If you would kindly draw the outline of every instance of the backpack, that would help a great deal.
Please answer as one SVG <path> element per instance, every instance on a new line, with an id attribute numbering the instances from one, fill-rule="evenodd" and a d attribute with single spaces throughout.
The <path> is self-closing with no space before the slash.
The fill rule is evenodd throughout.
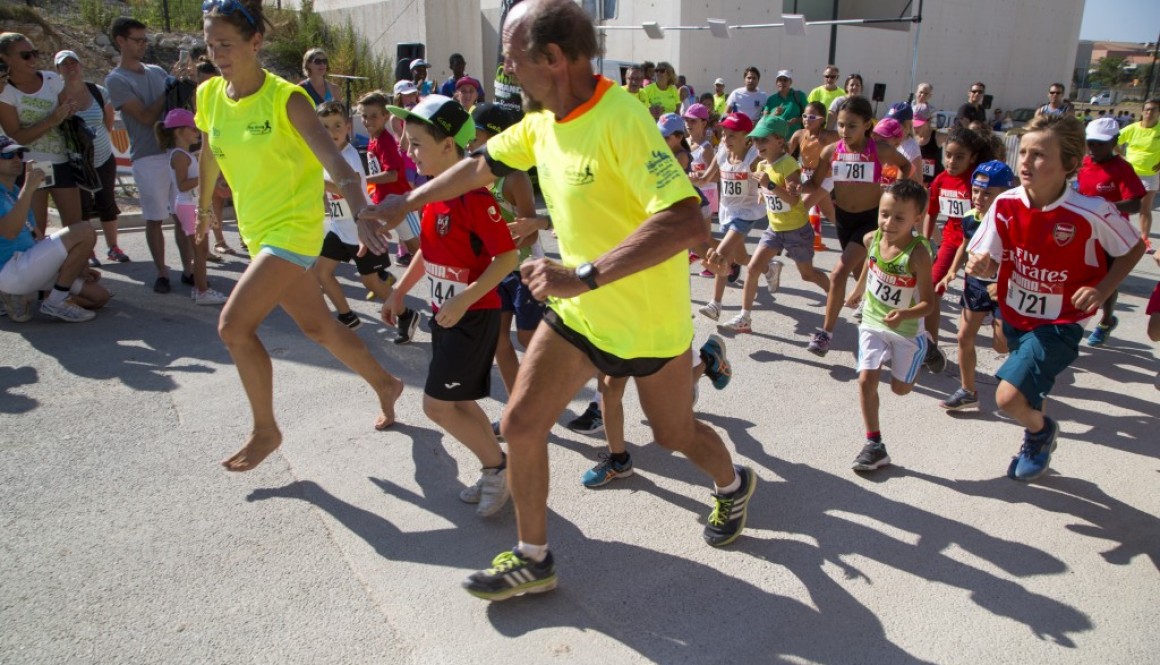
<path id="1" fill-rule="evenodd" d="M 94 141 L 95 135 L 82 118 L 75 115 L 65 120 L 59 127 L 64 137 L 68 162 L 69 167 L 79 188 L 90 193 L 94 193 L 102 189 L 101 179 L 93 163 L 94 155 Z"/>
<path id="2" fill-rule="evenodd" d="M 165 105 L 162 117 L 171 110 L 178 108 L 194 111 L 195 107 L 197 84 L 191 79 L 186 77 L 180 78 L 171 77 L 167 80 L 165 92 Z"/>

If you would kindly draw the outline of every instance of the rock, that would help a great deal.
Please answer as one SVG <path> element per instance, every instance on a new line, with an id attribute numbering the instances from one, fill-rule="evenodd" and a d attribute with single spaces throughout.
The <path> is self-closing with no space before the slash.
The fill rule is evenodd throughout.
<path id="1" fill-rule="evenodd" d="M 108 36 L 102 33 L 103 34 L 98 34 L 94 40 L 94 43 L 99 47 L 111 47 L 111 42 Z"/>

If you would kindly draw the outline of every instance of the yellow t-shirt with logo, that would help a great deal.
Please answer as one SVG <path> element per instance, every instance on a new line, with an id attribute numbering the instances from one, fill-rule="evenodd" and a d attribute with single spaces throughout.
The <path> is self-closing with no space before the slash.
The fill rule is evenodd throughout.
<path id="1" fill-rule="evenodd" d="M 653 82 L 641 89 L 641 91 L 646 107 L 650 107 L 655 104 L 659 104 L 662 108 L 664 113 L 674 113 L 678 112 L 681 102 L 677 86 L 671 85 L 663 91 Z"/>
<path id="2" fill-rule="evenodd" d="M 599 77 L 594 97 L 560 121 L 549 111 L 529 113 L 520 122 L 487 142 L 489 156 L 517 170 L 538 169 L 540 186 L 556 230 L 563 264 L 572 267 L 597 259 L 621 243 L 649 217 L 685 199 L 698 198 L 690 182 L 660 134 L 649 112 L 632 96 L 606 78 Z M 585 336 L 596 348 L 624 359 L 676 357 L 688 350 L 693 334 L 687 257 L 683 251 L 657 265 L 570 299 L 553 299 L 551 305 L 565 325 Z"/>
<path id="3" fill-rule="evenodd" d="M 762 191 L 770 227 L 773 231 L 782 232 L 797 230 L 808 223 L 808 214 L 803 205 L 801 199 L 792 205 L 778 197 L 770 191 Z M 758 171 L 766 173 L 774 185 L 784 188 L 787 178 L 795 172 L 800 171 L 800 166 L 790 155 L 784 154 L 771 165 L 763 159 L 758 165 Z"/>
<path id="4" fill-rule="evenodd" d="M 320 203 L 324 197 L 323 167 L 288 118 L 287 105 L 292 94 L 306 94 L 302 88 L 266 71 L 265 80 L 257 93 L 236 101 L 228 98 L 225 91 L 227 83 L 221 76 L 210 79 L 198 86 L 196 124 L 208 137 L 208 145 L 230 186 L 237 215 L 239 232 L 253 256 L 265 245 L 308 256 L 316 256 L 320 253 L 324 232 L 324 211 Z"/>

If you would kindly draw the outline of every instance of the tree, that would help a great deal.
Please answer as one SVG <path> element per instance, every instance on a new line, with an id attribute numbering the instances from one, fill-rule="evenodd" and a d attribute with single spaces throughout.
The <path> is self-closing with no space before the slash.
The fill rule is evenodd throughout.
<path id="1" fill-rule="evenodd" d="M 1088 80 L 1089 84 L 1093 87 L 1113 87 L 1125 81 L 1125 73 L 1123 70 L 1123 66 L 1126 61 L 1125 57 L 1115 56 L 1110 56 L 1101 59 L 1098 64 L 1096 70 L 1089 75 Z"/>

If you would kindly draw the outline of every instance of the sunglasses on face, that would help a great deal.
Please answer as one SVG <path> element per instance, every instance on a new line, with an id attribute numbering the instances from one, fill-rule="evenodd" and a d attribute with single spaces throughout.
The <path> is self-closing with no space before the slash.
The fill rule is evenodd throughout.
<path id="1" fill-rule="evenodd" d="M 837 75 L 824 75 L 824 79 L 828 80 L 832 80 L 837 78 Z"/>
<path id="2" fill-rule="evenodd" d="M 0 154 L 0 159 L 7 160 L 16 159 L 20 159 L 24 155 L 23 151 L 15 151 L 17 152 L 12 152 Z"/>
<path id="3" fill-rule="evenodd" d="M 811 114 L 805 114 L 801 117 L 808 122 L 822 119 L 822 116 L 815 115 Z"/>
<path id="4" fill-rule="evenodd" d="M 249 11 L 237 0 L 205 0 L 202 5 L 202 9 L 203 13 L 208 13 L 216 10 L 217 14 L 224 16 L 229 16 L 239 12 L 251 26 L 257 28 L 257 22 Z"/>
<path id="5" fill-rule="evenodd" d="M 328 59 L 324 58 L 314 58 L 311 62 L 316 65 L 329 65 Z"/>
<path id="6" fill-rule="evenodd" d="M 19 57 L 26 61 L 32 60 L 40 57 L 40 51 L 36 49 L 31 50 L 18 52 Z"/>

